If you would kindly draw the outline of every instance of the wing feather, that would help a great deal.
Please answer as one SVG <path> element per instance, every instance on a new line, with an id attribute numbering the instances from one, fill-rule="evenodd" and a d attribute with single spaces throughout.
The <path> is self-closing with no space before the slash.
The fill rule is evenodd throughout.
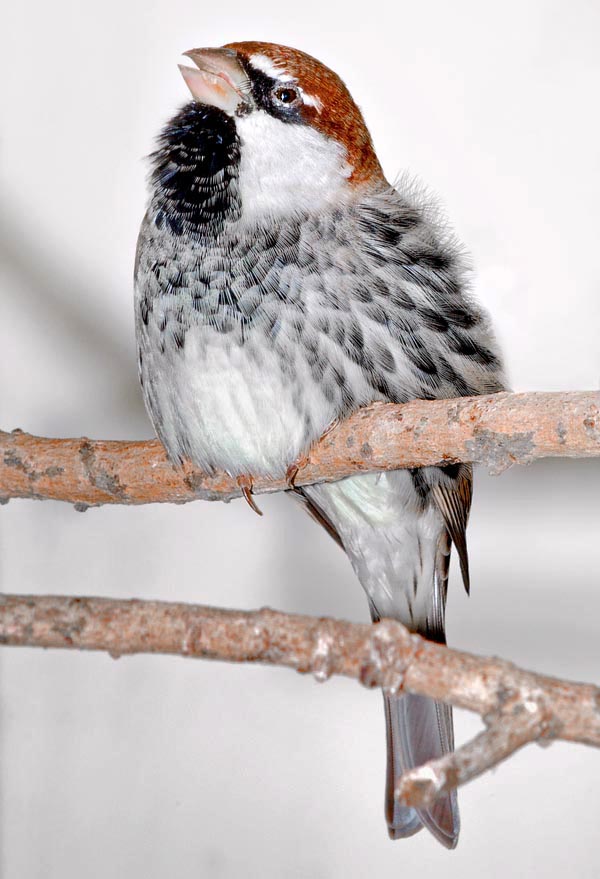
<path id="1" fill-rule="evenodd" d="M 431 494 L 434 502 L 443 517 L 448 533 L 457 551 L 465 590 L 469 595 L 470 589 L 470 581 L 466 531 L 472 499 L 473 474 L 471 465 L 461 464 L 456 479 L 443 479 L 431 486 Z"/>

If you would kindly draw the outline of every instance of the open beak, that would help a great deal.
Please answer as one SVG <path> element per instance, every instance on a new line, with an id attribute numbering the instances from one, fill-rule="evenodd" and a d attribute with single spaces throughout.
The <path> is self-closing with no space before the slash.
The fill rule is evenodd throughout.
<path id="1" fill-rule="evenodd" d="M 218 48 L 203 48 L 190 50 L 182 53 L 193 61 L 197 68 L 179 65 L 182 75 L 194 99 L 201 103 L 216 107 L 233 116 L 249 109 L 252 103 L 247 74 L 238 59 L 236 52 L 230 49 Z"/>

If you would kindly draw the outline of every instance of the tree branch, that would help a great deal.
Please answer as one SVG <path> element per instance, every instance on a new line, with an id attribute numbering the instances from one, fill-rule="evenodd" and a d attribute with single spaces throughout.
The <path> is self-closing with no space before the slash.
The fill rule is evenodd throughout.
<path id="1" fill-rule="evenodd" d="M 465 783 L 502 761 L 526 743 L 559 739 L 600 747 L 600 689 L 592 685 L 563 681 L 531 673 L 499 659 L 478 657 L 439 645 L 414 635 L 396 621 L 385 620 L 375 626 L 280 613 L 266 609 L 246 612 L 164 602 L 71 597 L 0 595 L 0 642 L 5 645 L 107 651 L 113 656 L 140 653 L 157 653 L 240 662 L 257 662 L 293 668 L 302 673 L 312 673 L 320 682 L 335 674 L 360 680 L 365 686 L 421 693 L 480 714 L 488 728 L 454 753 L 406 773 L 397 788 L 397 796 L 404 804 L 421 806 L 431 803 L 441 792 Z"/>
<path id="2" fill-rule="evenodd" d="M 259 662 L 290 667 L 324 681 L 333 673 L 355 678 L 367 686 L 424 694 L 480 714 L 487 728 L 455 752 L 405 773 L 395 793 L 403 804 L 422 807 L 434 802 L 437 796 L 480 775 L 529 742 L 562 739 L 600 747 L 600 689 L 590 685 L 566 682 L 527 672 L 501 660 L 480 658 L 435 644 L 411 634 L 398 622 L 386 620 L 375 626 L 281 614 L 269 610 L 242 612 L 171 603 L 43 596 L 0 596 L 0 645 L 106 650 L 113 656 L 129 653 L 166 653 L 239 662 Z M 336 480 L 356 473 L 468 461 L 482 464 L 497 474 L 515 463 L 526 464 L 540 457 L 600 457 L 600 392 L 503 394 L 454 400 L 416 401 L 403 405 L 373 404 L 327 432 L 295 475 L 297 485 Z M 169 463 L 159 442 L 118 442 L 39 438 L 20 432 L 0 433 L 0 502 L 15 497 L 63 499 L 81 508 L 107 503 L 185 502 L 199 498 L 227 500 L 242 493 L 237 481 L 223 473 L 203 474 L 186 464 L 178 470 Z M 287 489 L 286 478 L 274 480 L 253 478 L 254 493 Z"/>
<path id="3" fill-rule="evenodd" d="M 503 719 L 495 722 L 470 741 L 455 751 L 407 772 L 401 777 L 396 790 L 396 796 L 401 803 L 418 807 L 425 807 L 432 804 L 438 796 L 462 785 L 496 766 L 526 744 L 542 739 L 544 734 L 543 726 L 539 723 L 538 712 L 534 710 L 533 717 L 522 718 L 516 723 Z"/>
<path id="4" fill-rule="evenodd" d="M 414 401 L 403 405 L 377 404 L 366 407 L 336 426 L 320 440 L 294 478 L 297 485 L 336 480 L 360 472 L 424 466 L 462 461 L 480 463 L 496 474 L 515 463 L 525 464 L 542 457 L 600 457 L 600 392 L 555 393 L 501 394 L 452 400 Z M 84 507 L 103 504 L 140 504 L 154 502 L 184 502 L 197 499 L 226 500 L 241 495 L 238 482 L 222 472 L 211 476 L 194 470 L 187 464 L 178 470 L 169 463 L 158 441 L 129 442 L 39 438 L 17 431 L 8 434 L 0 431 L 0 502 L 15 497 L 62 500 Z M 279 491 L 288 487 L 285 478 L 273 480 L 256 476 L 253 481 L 253 493 Z"/>

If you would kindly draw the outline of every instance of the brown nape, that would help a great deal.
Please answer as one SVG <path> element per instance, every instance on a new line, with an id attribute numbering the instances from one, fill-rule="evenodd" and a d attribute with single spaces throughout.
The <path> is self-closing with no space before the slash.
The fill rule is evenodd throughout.
<path id="1" fill-rule="evenodd" d="M 228 43 L 224 48 L 232 49 L 247 59 L 254 55 L 264 55 L 278 67 L 294 78 L 306 93 L 318 99 L 322 105 L 319 109 L 306 105 L 303 109 L 303 114 L 307 122 L 327 136 L 335 139 L 347 148 L 348 160 L 353 169 L 350 180 L 355 186 L 385 182 L 385 178 L 373 146 L 372 140 L 361 113 L 344 83 L 337 74 L 313 57 L 296 49 L 258 41 Z"/>

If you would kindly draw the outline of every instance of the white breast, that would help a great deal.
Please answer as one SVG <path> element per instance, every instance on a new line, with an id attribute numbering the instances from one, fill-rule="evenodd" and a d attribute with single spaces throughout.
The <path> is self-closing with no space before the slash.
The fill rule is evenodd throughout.
<path id="1" fill-rule="evenodd" d="M 333 417 L 331 407 L 310 377 L 303 362 L 293 363 L 294 352 L 289 350 L 290 370 L 282 369 L 282 359 L 273 348 L 248 341 L 242 346 L 214 330 L 203 326 L 188 330 L 183 349 L 160 355 L 148 367 L 152 374 L 152 393 L 161 416 L 161 438 L 172 455 L 190 456 L 202 469 L 221 468 L 233 475 L 252 474 L 284 475 L 288 466 L 300 457 L 314 438 L 324 431 Z M 305 415 L 310 417 L 314 430 L 308 435 Z M 302 394 L 294 393 L 301 386 Z"/>

